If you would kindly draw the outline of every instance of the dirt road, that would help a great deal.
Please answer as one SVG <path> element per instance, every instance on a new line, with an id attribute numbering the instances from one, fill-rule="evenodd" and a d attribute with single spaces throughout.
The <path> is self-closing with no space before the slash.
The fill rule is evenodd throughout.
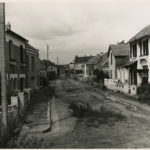
<path id="1" fill-rule="evenodd" d="M 25 123 L 15 144 L 9 144 L 13 147 L 20 148 L 149 148 L 150 146 L 149 137 L 150 139 L 150 131 L 149 127 L 150 121 L 150 108 L 148 105 L 142 104 L 119 97 L 116 98 L 114 95 L 104 93 L 84 83 L 82 83 L 76 80 L 66 79 L 62 79 L 54 82 L 51 84 L 55 85 L 56 91 L 56 98 L 52 102 L 52 116 L 53 124 L 51 132 L 43 133 L 43 131 L 49 127 L 49 121 L 47 118 L 47 110 L 48 98 L 44 95 L 43 90 L 36 94 L 37 103 L 34 103 L 26 119 L 26 123 Z M 127 121 L 122 121 L 116 122 L 112 124 L 103 124 L 96 127 L 92 126 L 87 126 L 86 120 L 79 119 L 72 116 L 72 112 L 69 108 L 69 104 L 73 101 L 77 101 L 87 103 L 94 109 L 100 109 L 102 105 L 108 109 L 122 114 L 127 116 Z M 48 94 L 46 91 L 45 95 Z"/>

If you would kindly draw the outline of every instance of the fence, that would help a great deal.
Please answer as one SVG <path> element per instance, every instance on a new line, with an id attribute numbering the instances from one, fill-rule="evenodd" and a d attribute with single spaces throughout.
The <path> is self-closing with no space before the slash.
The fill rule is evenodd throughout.
<path id="1" fill-rule="evenodd" d="M 18 95 L 16 96 L 11 96 L 11 105 L 8 105 L 8 116 L 15 115 L 16 119 L 18 116 L 19 118 L 24 116 L 26 110 L 29 103 L 30 103 L 31 91 L 32 90 L 27 89 L 23 92 L 18 93 Z M 0 118 L 1 116 L 2 110 L 2 106 L 0 106 Z"/>

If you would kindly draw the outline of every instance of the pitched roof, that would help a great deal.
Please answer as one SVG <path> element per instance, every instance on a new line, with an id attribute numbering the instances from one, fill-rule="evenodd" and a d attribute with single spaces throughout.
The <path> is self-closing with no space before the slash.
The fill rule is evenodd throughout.
<path id="1" fill-rule="evenodd" d="M 102 57 L 101 64 L 104 65 L 107 61 L 108 63 L 108 57 L 107 56 L 108 52 L 106 52 L 106 53 L 102 55 Z"/>
<path id="2" fill-rule="evenodd" d="M 129 54 L 129 44 L 120 43 L 122 44 L 118 44 L 114 45 L 114 44 L 109 45 L 108 55 L 107 56 L 109 55 L 110 51 L 111 50 L 114 56 L 128 56 Z"/>
<path id="3" fill-rule="evenodd" d="M 129 43 L 139 39 L 146 36 L 150 36 L 150 25 L 147 26 L 140 31 L 135 35 L 128 41 Z"/>
<path id="4" fill-rule="evenodd" d="M 10 34 L 16 37 L 21 39 L 22 40 L 26 42 L 28 42 L 28 40 L 23 37 L 15 32 L 9 29 L 6 29 L 6 33 Z"/>
<path id="5" fill-rule="evenodd" d="M 55 66 L 55 63 L 49 60 L 44 60 L 46 59 L 42 60 L 46 65 L 51 66 Z"/>
<path id="6" fill-rule="evenodd" d="M 95 56 L 86 56 L 80 57 L 76 56 L 75 59 L 75 61 L 73 62 L 78 63 L 85 63 L 89 60 Z"/>
<path id="7" fill-rule="evenodd" d="M 107 51 L 106 53 L 101 55 L 99 54 L 91 59 L 87 62 L 87 65 L 93 65 L 91 64 L 95 65 L 99 63 L 99 61 L 102 65 L 108 60 L 107 55 Z"/>
<path id="8" fill-rule="evenodd" d="M 115 61 L 116 59 L 116 66 L 122 66 L 126 64 L 129 60 L 129 56 L 120 56 L 122 57 L 118 56 L 120 57 L 116 57 Z"/>
<path id="9" fill-rule="evenodd" d="M 125 65 L 124 63 L 124 67 L 128 67 L 136 63 L 138 61 L 128 61 Z"/>
<path id="10" fill-rule="evenodd" d="M 102 56 L 103 55 L 98 54 L 97 55 L 90 59 L 87 63 L 88 65 L 93 64 L 97 64 L 100 60 L 101 62 Z"/>
<path id="11" fill-rule="evenodd" d="M 34 50 L 37 51 L 39 50 L 35 48 L 28 43 L 26 45 L 27 50 L 28 49 Z"/>
<path id="12" fill-rule="evenodd" d="M 102 65 L 104 67 L 108 67 L 108 61 L 109 60 L 105 61 Z"/>

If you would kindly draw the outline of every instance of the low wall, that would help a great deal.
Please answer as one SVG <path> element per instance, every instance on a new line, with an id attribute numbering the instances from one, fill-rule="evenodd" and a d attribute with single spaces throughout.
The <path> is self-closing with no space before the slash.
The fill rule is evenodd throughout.
<path id="1" fill-rule="evenodd" d="M 129 94 L 129 87 L 128 83 L 123 83 L 115 79 L 104 79 L 104 84 L 106 87 L 107 88 L 115 91 L 119 91 L 124 93 Z"/>
<path id="2" fill-rule="evenodd" d="M 135 85 L 131 85 L 130 91 L 131 95 L 136 95 L 137 93 L 137 86 Z"/>
<path id="3" fill-rule="evenodd" d="M 8 120 L 10 117 L 10 120 L 16 119 L 18 120 L 17 118 L 23 117 L 27 108 L 27 107 L 30 102 L 30 90 L 26 90 L 25 95 L 22 91 L 20 94 L 19 92 L 17 96 L 11 96 L 11 105 L 8 105 Z M 1 121 L 2 110 L 2 106 L 0 106 L 0 119 Z"/>

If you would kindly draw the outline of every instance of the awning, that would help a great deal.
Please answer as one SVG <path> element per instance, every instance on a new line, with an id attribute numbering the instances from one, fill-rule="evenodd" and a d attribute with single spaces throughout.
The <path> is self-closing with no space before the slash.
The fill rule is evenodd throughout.
<path id="1" fill-rule="evenodd" d="M 123 66 L 125 67 L 129 67 L 137 62 L 138 61 L 129 61 Z"/>

